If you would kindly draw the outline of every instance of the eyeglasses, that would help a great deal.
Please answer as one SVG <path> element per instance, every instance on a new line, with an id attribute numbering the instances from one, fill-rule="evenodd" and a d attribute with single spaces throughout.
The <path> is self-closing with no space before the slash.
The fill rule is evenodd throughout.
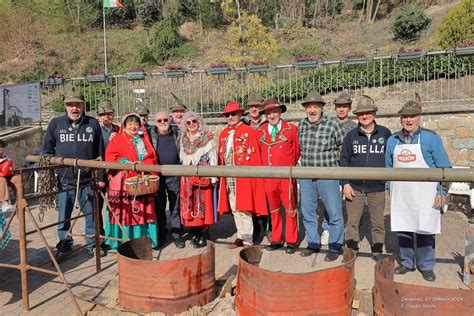
<path id="1" fill-rule="evenodd" d="M 193 119 L 186 122 L 186 123 L 188 126 L 194 124 L 198 123 L 197 122 L 197 120 L 195 119 Z"/>
<path id="2" fill-rule="evenodd" d="M 232 111 L 234 112 L 226 113 L 225 116 L 227 118 L 231 116 L 235 116 L 240 112 Z"/>
<path id="3" fill-rule="evenodd" d="M 159 123 L 167 123 L 169 120 L 166 118 L 162 119 L 157 119 L 156 122 Z"/>

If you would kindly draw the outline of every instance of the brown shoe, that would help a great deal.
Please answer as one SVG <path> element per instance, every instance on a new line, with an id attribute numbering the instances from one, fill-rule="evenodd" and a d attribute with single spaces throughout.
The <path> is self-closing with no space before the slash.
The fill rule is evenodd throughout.
<path id="1" fill-rule="evenodd" d="M 244 241 L 238 238 L 233 242 L 233 243 L 227 246 L 228 249 L 235 249 L 241 247 L 245 246 L 244 245 L 243 242 Z"/>

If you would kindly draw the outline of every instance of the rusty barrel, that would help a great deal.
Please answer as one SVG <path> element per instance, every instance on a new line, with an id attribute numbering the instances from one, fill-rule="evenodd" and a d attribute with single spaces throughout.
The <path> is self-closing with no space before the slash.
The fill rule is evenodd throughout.
<path id="1" fill-rule="evenodd" d="M 355 256 L 352 251 L 344 248 L 344 264 L 336 267 L 307 273 L 296 274 L 275 272 L 262 269 L 258 267 L 262 256 L 262 247 L 254 247 L 240 251 L 240 256 L 235 305 L 239 315 L 313 315 L 320 314 L 343 315 L 350 315 L 353 295 L 355 286 L 354 271 Z"/>
<path id="2" fill-rule="evenodd" d="M 380 315 L 473 315 L 474 311 L 474 290 L 440 288 L 400 283 L 394 281 L 394 257 L 388 257 L 377 263 L 375 267 L 374 302 L 374 314 Z"/>
<path id="3" fill-rule="evenodd" d="M 118 247 L 119 298 L 119 305 L 126 310 L 143 313 L 160 312 L 174 314 L 188 310 L 191 306 L 204 305 L 215 297 L 215 251 L 213 242 L 208 242 L 207 250 L 199 255 L 172 260 L 152 260 L 151 240 L 147 237 L 142 237 L 124 243 Z"/>

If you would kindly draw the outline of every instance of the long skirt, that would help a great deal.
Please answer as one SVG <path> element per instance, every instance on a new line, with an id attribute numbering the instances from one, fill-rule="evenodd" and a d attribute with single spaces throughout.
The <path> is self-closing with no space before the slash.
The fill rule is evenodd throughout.
<path id="1" fill-rule="evenodd" d="M 195 186 L 191 184 L 189 177 L 181 177 L 180 192 L 180 213 L 183 226 L 189 227 L 204 226 L 205 229 L 209 225 L 216 223 L 217 217 L 214 210 L 213 199 L 213 192 L 214 188 L 211 184 L 203 186 Z"/>
<path id="2" fill-rule="evenodd" d="M 154 195 L 130 196 L 125 188 L 124 182 L 125 178 L 122 171 L 109 180 L 109 202 L 112 209 L 108 211 L 108 216 L 105 217 L 105 235 L 108 237 L 119 238 L 125 240 L 128 235 L 128 239 L 134 239 L 145 236 L 149 237 L 152 242 L 152 247 L 156 247 L 158 243 L 158 232 L 155 208 L 155 200 Z M 105 241 L 112 248 L 117 248 L 121 242 L 116 240 L 108 239 Z M 122 225 L 123 230 L 119 227 L 118 222 Z"/>
<path id="3" fill-rule="evenodd" d="M 8 229 L 4 237 L 0 242 L 0 249 L 4 249 L 8 243 L 11 237 L 11 234 L 10 229 Z M 2 234 L 4 229 L 5 229 L 7 222 L 3 214 L 3 212 L 1 208 L 0 210 L 0 238 Z"/>

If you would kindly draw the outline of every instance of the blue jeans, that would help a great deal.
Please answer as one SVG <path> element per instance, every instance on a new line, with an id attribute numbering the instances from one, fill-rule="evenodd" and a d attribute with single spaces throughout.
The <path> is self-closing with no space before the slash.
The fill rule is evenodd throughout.
<path id="1" fill-rule="evenodd" d="M 339 188 L 340 184 L 340 180 L 322 180 L 300 179 L 298 182 L 300 187 L 301 199 L 301 208 L 303 215 L 303 221 L 305 228 L 308 247 L 318 249 L 321 247 L 320 240 L 320 235 L 318 231 L 318 217 L 317 215 L 318 199 L 320 196 L 325 207 L 328 217 L 329 229 L 329 251 L 338 252 L 342 248 L 344 240 L 344 222 L 342 212 L 342 201 Z"/>
<path id="2" fill-rule="evenodd" d="M 409 268 L 416 268 L 417 264 L 420 271 L 434 270 L 435 261 L 435 235 L 430 235 L 418 234 L 411 232 L 398 232 L 397 234 L 399 242 L 400 252 L 400 264 Z M 415 247 L 415 234 L 416 236 L 416 250 Z"/>
<path id="3" fill-rule="evenodd" d="M 59 210 L 58 215 L 58 221 L 64 221 L 62 220 L 70 219 L 72 214 L 74 205 L 76 190 L 72 190 L 65 192 L 59 193 L 59 200 L 58 206 Z M 87 197 L 87 201 L 82 209 L 83 213 L 91 213 L 93 210 L 94 195 L 89 186 L 79 188 L 78 197 L 79 206 L 82 207 L 84 201 Z M 65 222 L 58 225 L 57 229 L 59 241 L 66 239 L 65 246 L 68 246 L 72 247 L 73 243 L 73 238 L 70 236 L 66 236 L 68 231 L 71 226 L 71 222 Z M 85 235 L 95 235 L 95 230 L 93 214 L 85 215 Z M 86 237 L 87 249 L 91 249 L 95 247 L 94 238 Z M 75 185 L 60 183 L 60 190 L 75 188 Z M 92 193 L 89 197 L 86 195 L 90 192 Z"/>

